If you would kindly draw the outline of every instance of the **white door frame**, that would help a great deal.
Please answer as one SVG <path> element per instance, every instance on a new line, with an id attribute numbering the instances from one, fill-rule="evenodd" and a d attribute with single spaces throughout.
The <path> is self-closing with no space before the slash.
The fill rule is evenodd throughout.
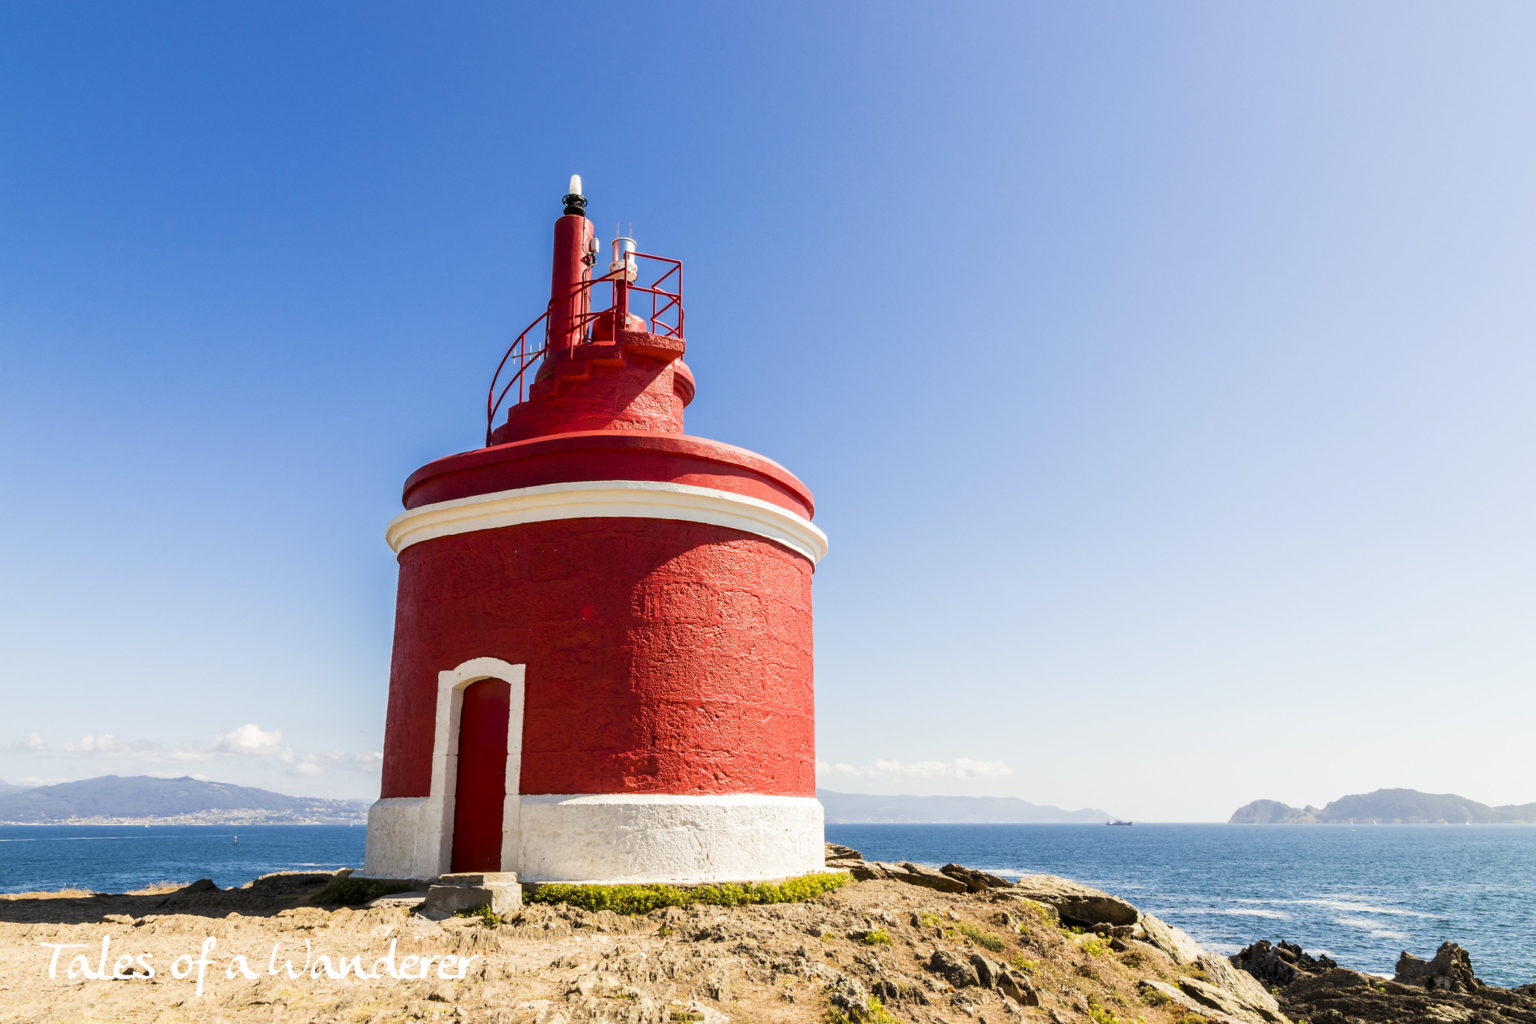
<path id="1" fill-rule="evenodd" d="M 463 694 L 468 685 L 486 679 L 506 681 L 510 689 L 500 871 L 517 871 L 518 849 L 520 833 L 520 774 L 525 695 L 525 664 L 514 665 L 497 658 L 481 657 L 468 660 L 453 669 L 439 673 L 438 682 L 429 805 L 439 809 L 437 855 L 439 874 L 451 872 L 455 800 Z"/>

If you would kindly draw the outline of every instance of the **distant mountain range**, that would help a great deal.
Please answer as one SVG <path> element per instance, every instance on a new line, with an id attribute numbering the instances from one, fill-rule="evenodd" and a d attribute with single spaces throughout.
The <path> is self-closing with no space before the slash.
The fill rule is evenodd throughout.
<path id="1" fill-rule="evenodd" d="M 965 824 L 1020 823 L 1104 823 L 1111 819 L 1111 815 L 1095 809 L 1066 810 L 1050 805 L 1037 805 L 1017 798 L 950 796 L 885 796 L 850 794 L 818 789 L 817 796 L 825 808 L 826 822 L 833 824 L 869 823 L 960 823 Z"/>
<path id="2" fill-rule="evenodd" d="M 1236 810 L 1228 821 L 1233 824 L 1443 824 L 1536 823 L 1536 804 L 1491 806 L 1452 794 L 1428 794 L 1409 789 L 1380 789 L 1371 793 L 1345 796 L 1320 808 L 1309 806 L 1299 809 L 1274 800 L 1256 800 Z"/>
<path id="3" fill-rule="evenodd" d="M 122 777 L 108 776 L 31 788 L 0 784 L 0 824 L 249 824 L 358 823 L 366 821 L 368 802 L 359 800 L 330 800 L 290 796 L 262 789 L 189 778 Z M 1104 823 L 1112 816 L 1096 809 L 1067 810 L 1014 798 L 947 796 L 884 796 L 851 794 L 818 790 L 828 823 Z"/>
<path id="4" fill-rule="evenodd" d="M 348 824 L 365 822 L 368 802 L 358 800 L 333 800 L 290 796 L 261 789 L 186 778 L 167 779 L 142 776 L 126 777 L 108 776 L 33 788 L 8 786 L 0 792 L 0 824 Z"/>

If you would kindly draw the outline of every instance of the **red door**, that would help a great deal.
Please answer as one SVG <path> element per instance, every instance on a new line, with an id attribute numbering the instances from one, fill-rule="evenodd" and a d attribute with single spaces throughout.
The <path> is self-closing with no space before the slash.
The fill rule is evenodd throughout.
<path id="1" fill-rule="evenodd" d="M 453 872 L 500 871 L 511 685 L 502 680 L 486 679 L 470 684 L 463 693 L 460 721 L 451 864 Z"/>

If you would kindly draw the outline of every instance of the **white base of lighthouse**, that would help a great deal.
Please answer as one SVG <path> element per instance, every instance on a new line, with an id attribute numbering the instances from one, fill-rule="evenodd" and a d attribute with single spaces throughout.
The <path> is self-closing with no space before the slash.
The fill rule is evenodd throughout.
<path id="1" fill-rule="evenodd" d="M 824 869 L 824 811 L 816 798 L 738 794 L 711 796 L 647 794 L 509 796 L 504 813 L 503 870 L 517 873 L 521 881 L 606 883 L 661 882 L 686 884 L 786 878 Z M 452 848 L 451 819 L 439 797 L 383 799 L 369 811 L 365 873 L 378 877 L 428 878 L 448 872 Z"/>
<path id="2" fill-rule="evenodd" d="M 521 811 L 522 835 L 520 877 L 528 881 L 648 882 L 692 883 L 763 880 L 797 875 L 824 869 L 824 811 L 817 799 L 758 795 L 684 796 L 637 794 L 615 795 L 523 796 Z"/>

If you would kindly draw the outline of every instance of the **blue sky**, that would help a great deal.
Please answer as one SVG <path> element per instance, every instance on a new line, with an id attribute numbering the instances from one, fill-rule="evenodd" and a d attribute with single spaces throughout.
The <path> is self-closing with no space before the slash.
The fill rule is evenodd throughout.
<path id="1" fill-rule="evenodd" d="M 1532 478 L 1536 252 L 1536 11 L 1520 4 L 680 4 L 649 11 L 632 5 L 11 3 L 0 7 L 0 524 L 7 539 L 0 582 L 0 778 L 13 781 L 181 771 L 315 795 L 374 797 L 388 672 L 395 564 L 381 536 L 412 468 L 478 442 L 483 389 L 502 349 L 546 300 L 549 227 L 569 173 L 582 173 L 600 235 L 631 222 L 642 248 L 686 261 L 689 361 L 700 383 L 688 430 L 763 451 L 811 485 L 833 548 L 816 575 L 820 783 L 844 791 L 998 794 L 1160 820 L 1216 820 L 1255 796 L 1314 803 L 1384 785 L 1456 792 L 1492 803 L 1536 800 L 1528 725 L 1536 716 L 1536 486 Z"/>

